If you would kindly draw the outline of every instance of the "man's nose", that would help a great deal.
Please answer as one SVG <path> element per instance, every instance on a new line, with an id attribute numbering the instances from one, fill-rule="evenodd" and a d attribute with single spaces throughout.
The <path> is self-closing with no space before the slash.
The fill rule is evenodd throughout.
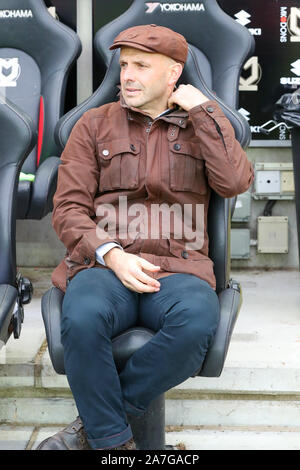
<path id="1" fill-rule="evenodd" d="M 124 68 L 121 73 L 121 78 L 122 76 L 123 81 L 133 81 L 135 80 L 134 73 L 133 69 L 131 67 L 127 66 L 125 70 Z"/>

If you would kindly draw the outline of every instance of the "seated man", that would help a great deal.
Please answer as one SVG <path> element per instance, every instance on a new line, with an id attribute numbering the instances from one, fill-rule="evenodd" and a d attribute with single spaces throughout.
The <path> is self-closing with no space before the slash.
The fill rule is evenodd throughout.
<path id="1" fill-rule="evenodd" d="M 116 37 L 111 49 L 120 48 L 120 100 L 87 111 L 75 125 L 62 155 L 57 190 L 54 199 L 53 226 L 67 249 L 65 258 L 53 273 L 53 284 L 65 292 L 62 310 L 61 337 L 64 348 L 65 370 L 80 416 L 66 428 L 43 442 L 39 449 L 134 449 L 135 445 L 127 418 L 128 414 L 142 415 L 154 398 L 184 381 L 199 370 L 215 333 L 219 319 L 219 307 L 212 261 L 208 258 L 207 215 L 211 188 L 226 199 L 245 192 L 253 181 L 253 168 L 235 137 L 233 128 L 216 102 L 209 99 L 191 85 L 176 86 L 187 58 L 188 46 L 183 36 L 167 28 L 154 25 L 144 25 L 127 29 Z M 113 359 L 111 338 L 136 325 L 147 327 L 156 333 L 150 341 L 131 356 L 119 375 Z"/>

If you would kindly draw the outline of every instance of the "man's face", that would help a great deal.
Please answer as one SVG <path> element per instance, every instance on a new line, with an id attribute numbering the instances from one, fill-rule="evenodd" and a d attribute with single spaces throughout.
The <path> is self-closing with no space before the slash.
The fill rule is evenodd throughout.
<path id="1" fill-rule="evenodd" d="M 171 59 L 161 54 L 145 52 L 129 47 L 122 47 L 120 55 L 120 64 L 121 70 L 120 77 L 122 94 L 126 104 L 131 107 L 138 108 L 154 116 L 159 114 L 166 109 L 168 99 L 172 90 L 172 66 L 175 62 Z"/>

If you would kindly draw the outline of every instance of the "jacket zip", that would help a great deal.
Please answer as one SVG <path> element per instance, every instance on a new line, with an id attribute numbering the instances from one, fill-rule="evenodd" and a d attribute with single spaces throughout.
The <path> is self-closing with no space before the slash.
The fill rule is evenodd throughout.
<path id="1" fill-rule="evenodd" d="M 146 173 L 147 175 L 147 162 L 148 144 L 148 137 L 152 127 L 153 121 L 148 120 L 147 122 L 147 126 L 145 130 L 147 134 L 146 139 Z M 140 250 L 142 253 L 142 248 L 144 244 L 144 240 L 142 239 L 141 238 L 141 243 Z M 149 196 L 149 192 L 147 188 L 147 184 L 145 182 L 145 186 L 147 191 L 148 196 Z M 148 224 L 147 225 L 148 227 Z"/>

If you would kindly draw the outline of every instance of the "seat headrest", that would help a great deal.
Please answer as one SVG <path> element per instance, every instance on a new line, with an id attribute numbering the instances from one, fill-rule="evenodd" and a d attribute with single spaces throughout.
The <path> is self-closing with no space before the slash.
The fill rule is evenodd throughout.
<path id="1" fill-rule="evenodd" d="M 123 30 L 135 25 L 148 24 L 156 24 L 170 28 L 183 35 L 189 44 L 200 50 L 214 67 L 214 75 L 216 80 L 225 73 L 229 62 L 242 66 L 253 53 L 254 49 L 254 42 L 253 37 L 246 28 L 235 21 L 220 8 L 216 0 L 203 0 L 197 3 L 178 0 L 174 3 L 146 3 L 142 0 L 134 0 L 129 9 L 120 16 L 100 29 L 95 36 L 95 47 L 108 67 L 111 57 L 111 52 L 109 48 L 116 36 Z"/>
<path id="2" fill-rule="evenodd" d="M 37 63 L 41 69 L 53 61 L 52 66 L 52 71 L 66 66 L 72 59 L 78 55 L 78 48 L 81 48 L 80 41 L 75 32 L 52 17 L 45 5 L 44 0 L 1 0 L 0 9 L 0 49 L 5 48 L 20 49 L 32 57 Z"/>
<path id="3" fill-rule="evenodd" d="M 5 88 L 7 97 L 20 108 L 30 115 L 36 126 L 40 127 L 38 148 L 32 150 L 24 163 L 23 171 L 29 173 L 35 173 L 37 166 L 49 156 L 56 155 L 58 151 L 54 139 L 54 126 L 64 111 L 66 83 L 70 69 L 81 51 L 81 41 L 75 32 L 51 16 L 43 0 L 1 0 L 0 5 L 0 85 Z"/>

